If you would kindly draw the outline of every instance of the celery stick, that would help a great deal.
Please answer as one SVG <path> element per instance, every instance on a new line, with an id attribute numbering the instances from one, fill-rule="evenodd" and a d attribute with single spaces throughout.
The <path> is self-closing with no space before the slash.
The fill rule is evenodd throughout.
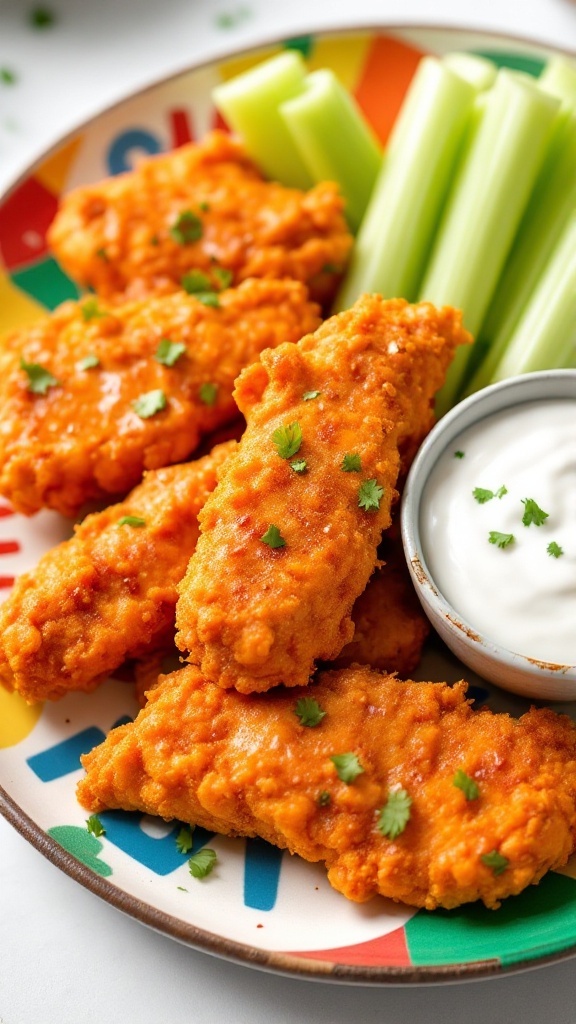
<path id="1" fill-rule="evenodd" d="M 576 62 L 561 56 L 555 56 L 550 59 L 538 79 L 538 85 L 547 92 L 568 104 L 573 108 L 576 107 Z"/>
<path id="2" fill-rule="evenodd" d="M 312 181 L 289 132 L 278 112 L 279 104 L 297 95 L 303 90 L 307 68 L 299 51 L 291 50 L 280 54 L 217 86 L 212 93 L 213 102 L 232 130 L 241 136 L 247 151 L 267 177 L 287 185 L 305 189 L 310 187 Z"/>
<path id="3" fill-rule="evenodd" d="M 346 213 L 351 229 L 356 230 L 363 216 L 381 164 L 381 148 L 374 134 L 350 95 L 331 70 L 315 71 L 306 78 L 304 92 L 280 105 L 279 111 L 297 147 L 303 162 L 314 181 L 332 180 L 338 183 L 346 204 Z"/>
<path id="4" fill-rule="evenodd" d="M 554 369 L 570 365 L 574 357 L 576 342 L 576 210 L 569 220 L 526 309 L 506 349 L 491 378 L 491 383 L 516 375 L 544 369 Z"/>
<path id="5" fill-rule="evenodd" d="M 447 54 L 442 58 L 442 62 L 453 71 L 471 84 L 479 92 L 486 90 L 494 84 L 497 72 L 496 65 L 489 59 L 468 53 L 455 51 Z"/>
<path id="6" fill-rule="evenodd" d="M 559 104 L 527 78 L 507 69 L 500 69 L 494 87 L 482 96 L 485 101 L 481 120 L 456 180 L 443 217 L 420 291 L 420 297 L 438 305 L 449 304 L 463 309 L 465 326 L 475 335 L 479 330 L 544 156 Z M 459 389 L 470 351 L 462 346 L 457 352 L 449 370 L 446 382 L 437 398 L 437 410 L 440 415 L 453 405 Z"/>
<path id="7" fill-rule="evenodd" d="M 508 260 L 500 279 L 478 342 L 487 353 L 464 393 L 469 394 L 488 384 L 532 295 L 547 262 L 576 203 L 576 114 L 563 110 L 558 118 L 556 129 Z"/>
<path id="8" fill-rule="evenodd" d="M 420 62 L 396 121 L 378 178 L 354 247 L 350 265 L 336 302 L 336 310 L 350 307 L 362 292 L 378 292 L 387 297 L 415 298 L 427 255 L 445 198 L 459 147 L 475 95 L 473 87 L 434 57 L 425 57 Z"/>

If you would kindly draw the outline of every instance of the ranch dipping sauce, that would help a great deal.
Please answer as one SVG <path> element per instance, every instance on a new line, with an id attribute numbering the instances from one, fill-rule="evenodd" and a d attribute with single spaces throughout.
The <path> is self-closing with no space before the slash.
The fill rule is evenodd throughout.
<path id="1" fill-rule="evenodd" d="M 511 651 L 539 661 L 576 665 L 576 400 L 560 398 L 525 402 L 489 416 L 461 433 L 439 457 L 423 489 L 419 526 L 424 557 L 437 587 L 462 619 L 474 630 Z"/>

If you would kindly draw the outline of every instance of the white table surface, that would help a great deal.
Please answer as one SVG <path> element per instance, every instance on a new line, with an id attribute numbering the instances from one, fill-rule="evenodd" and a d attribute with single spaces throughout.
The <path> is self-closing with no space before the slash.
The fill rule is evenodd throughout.
<path id="1" fill-rule="evenodd" d="M 56 869 L 0 818 L 0 1024 L 90 1024 L 104 1021 L 125 1024 L 156 1024 L 192 1020 L 212 1024 L 438 1024 L 449 1021 L 455 1024 L 576 1024 L 576 960 L 484 982 L 412 988 L 357 988 L 285 978 L 245 968 L 190 950 L 120 914 Z M 12 69 L 18 80 L 11 86 L 0 84 L 0 191 L 35 156 L 60 135 L 119 96 L 200 58 L 279 35 L 296 35 L 325 26 L 427 24 L 499 30 L 576 50 L 576 3 L 566 0 L 373 0 L 117 0 L 47 0 L 56 17 L 54 26 L 33 32 L 26 17 L 35 0 L 0 0 L 0 66 Z M 219 15 L 240 15 L 234 28 L 219 28 Z"/>

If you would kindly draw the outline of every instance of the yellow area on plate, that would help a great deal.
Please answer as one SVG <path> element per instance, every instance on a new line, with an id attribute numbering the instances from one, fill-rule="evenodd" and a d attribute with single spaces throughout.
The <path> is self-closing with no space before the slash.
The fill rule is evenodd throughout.
<path id="1" fill-rule="evenodd" d="M 76 137 L 73 141 L 67 144 L 44 162 L 34 173 L 34 177 L 56 196 L 60 195 L 65 188 L 73 162 L 82 144 L 83 137 Z"/>
<path id="2" fill-rule="evenodd" d="M 37 722 L 42 712 L 42 704 L 29 706 L 18 693 L 9 693 L 0 686 L 0 749 L 14 746 L 23 740 L 30 734 Z"/>
<path id="3" fill-rule="evenodd" d="M 353 92 L 361 75 L 365 61 L 373 36 L 368 33 L 315 39 L 310 56 L 306 59 L 310 71 L 327 67 L 331 68 L 345 87 Z M 268 59 L 281 51 L 281 47 L 275 46 L 260 50 L 255 54 L 222 62 L 219 66 L 219 74 L 224 82 L 235 76 Z"/>
<path id="4" fill-rule="evenodd" d="M 16 287 L 4 271 L 0 267 L 0 309 L 2 313 L 2 332 L 11 330 L 38 319 L 47 313 L 42 305 Z"/>

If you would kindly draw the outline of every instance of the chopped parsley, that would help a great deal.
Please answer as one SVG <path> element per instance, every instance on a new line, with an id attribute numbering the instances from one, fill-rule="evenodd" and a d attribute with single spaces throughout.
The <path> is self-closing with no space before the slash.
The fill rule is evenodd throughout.
<path id="1" fill-rule="evenodd" d="M 297 473 L 301 474 L 306 472 L 307 468 L 307 461 L 304 459 L 299 459 L 291 462 L 290 463 L 291 468 Z"/>
<path id="2" fill-rule="evenodd" d="M 272 440 L 280 457 L 284 459 L 289 459 L 299 451 L 302 443 L 302 431 L 298 421 L 283 427 L 276 429 L 272 435 Z"/>
<path id="3" fill-rule="evenodd" d="M 214 291 L 209 291 L 205 292 L 198 292 L 193 295 L 200 302 L 208 307 L 219 308 L 220 304 L 218 293 Z"/>
<path id="4" fill-rule="evenodd" d="M 80 371 L 84 371 L 98 367 L 100 364 L 100 359 L 93 353 L 88 355 L 79 361 L 76 365 L 76 369 Z"/>
<path id="5" fill-rule="evenodd" d="M 508 493 L 508 490 L 505 485 L 503 485 L 495 492 L 495 496 L 499 499 L 500 499 Z"/>
<path id="6" fill-rule="evenodd" d="M 58 386 L 59 382 L 48 370 L 39 364 L 35 363 L 29 363 L 23 358 L 21 358 L 20 365 L 21 369 L 24 370 L 28 378 L 28 390 L 35 394 L 45 395 L 50 387 Z"/>
<path id="7" fill-rule="evenodd" d="M 91 320 L 106 316 L 106 312 L 101 309 L 96 298 L 92 297 L 87 300 L 81 307 L 82 318 L 86 322 L 90 322 Z"/>
<path id="8" fill-rule="evenodd" d="M 265 533 L 261 536 L 260 540 L 272 548 L 280 548 L 286 546 L 286 541 L 282 536 L 278 527 L 271 523 Z"/>
<path id="9" fill-rule="evenodd" d="M 92 814 L 86 821 L 86 827 L 88 832 L 92 835 L 97 838 L 106 834 L 106 831 L 97 814 Z"/>
<path id="10" fill-rule="evenodd" d="M 191 851 L 193 843 L 192 829 L 188 826 L 182 826 L 175 840 L 178 851 L 183 854 L 187 854 Z"/>
<path id="11" fill-rule="evenodd" d="M 0 70 L 0 79 L 2 83 L 10 85 L 13 84 L 17 81 L 17 76 L 13 71 L 3 66 Z"/>
<path id="12" fill-rule="evenodd" d="M 538 505 L 534 499 L 529 498 L 525 499 L 522 499 L 525 509 L 522 519 L 523 525 L 528 526 L 532 524 L 536 526 L 541 526 L 548 517 L 548 513 L 544 512 Z"/>
<path id="13" fill-rule="evenodd" d="M 299 719 L 301 725 L 309 727 L 314 727 L 319 725 L 326 713 L 321 708 L 315 699 L 305 697 L 298 700 L 295 707 L 294 713 Z"/>
<path id="14" fill-rule="evenodd" d="M 156 389 L 144 394 L 132 402 L 132 406 L 137 415 L 143 419 L 147 419 L 166 408 L 167 400 L 163 390 Z"/>
<path id="15" fill-rule="evenodd" d="M 493 499 L 495 496 L 494 491 L 478 487 L 475 487 L 472 493 L 475 499 L 479 504 L 483 504 Z"/>
<path id="16" fill-rule="evenodd" d="M 360 763 L 357 755 L 352 752 L 348 752 L 338 755 L 333 755 L 330 759 L 335 766 L 338 778 L 346 784 L 351 784 L 358 776 L 364 772 L 364 769 Z"/>
<path id="17" fill-rule="evenodd" d="M 302 401 L 308 401 L 313 400 L 320 396 L 321 392 L 317 390 L 312 390 L 304 393 L 302 397 Z"/>
<path id="18" fill-rule="evenodd" d="M 562 547 L 558 545 L 556 541 L 551 541 L 547 547 L 547 553 L 551 556 L 555 558 L 559 558 L 564 553 Z"/>
<path id="19" fill-rule="evenodd" d="M 412 799 L 404 789 L 400 788 L 390 792 L 387 801 L 378 814 L 377 825 L 378 830 L 385 836 L 393 840 L 403 832 L 411 816 Z"/>
<path id="20" fill-rule="evenodd" d="M 176 362 L 186 351 L 186 346 L 180 342 L 173 342 L 168 338 L 162 338 L 159 343 L 155 353 L 155 359 L 162 364 L 171 368 Z"/>
<path id="21" fill-rule="evenodd" d="M 170 236 L 174 241 L 180 245 L 186 245 L 191 244 L 199 240 L 203 234 L 203 227 L 201 219 L 189 209 L 180 213 L 169 231 Z"/>
<path id="22" fill-rule="evenodd" d="M 508 866 L 509 860 L 497 851 L 495 850 L 481 856 L 482 863 L 492 870 L 493 874 L 497 876 L 503 873 Z"/>
<path id="23" fill-rule="evenodd" d="M 456 450 L 454 453 L 454 457 L 460 459 L 461 459 L 465 457 L 465 453 L 464 452 L 460 450 Z"/>
<path id="24" fill-rule="evenodd" d="M 345 472 L 361 472 L 361 456 L 357 453 L 346 453 L 343 458 L 341 465 L 341 469 Z"/>
<path id="25" fill-rule="evenodd" d="M 40 6 L 32 9 L 29 13 L 29 21 L 33 28 L 42 29 L 50 27 L 55 23 L 55 15 L 48 7 Z"/>
<path id="26" fill-rule="evenodd" d="M 317 800 L 317 804 L 322 807 L 328 806 L 331 802 L 331 796 L 329 792 L 324 790 L 319 793 Z"/>
<path id="27" fill-rule="evenodd" d="M 363 482 L 358 491 L 358 503 L 359 507 L 366 511 L 375 511 L 379 509 L 380 505 L 380 501 L 383 496 L 384 492 L 383 488 L 378 485 L 376 479 L 371 479 Z"/>
<path id="28" fill-rule="evenodd" d="M 201 271 L 197 270 L 191 270 L 183 276 L 181 283 L 187 293 L 192 294 L 211 291 L 211 282 L 208 276 Z"/>
<path id="29" fill-rule="evenodd" d="M 225 289 L 229 287 L 233 280 L 233 273 L 230 269 L 218 266 L 213 268 L 213 276 L 215 277 L 218 284 L 221 289 Z"/>
<path id="30" fill-rule="evenodd" d="M 453 778 L 453 785 L 464 793 L 466 800 L 474 800 L 478 798 L 480 794 L 479 788 L 476 782 L 461 769 L 458 769 Z"/>
<path id="31" fill-rule="evenodd" d="M 118 526 L 123 526 L 125 525 L 137 528 L 146 526 L 146 520 L 139 517 L 130 515 L 122 516 L 118 521 Z"/>
<path id="32" fill-rule="evenodd" d="M 499 548 L 504 549 L 511 545 L 515 540 L 514 534 L 508 533 L 504 533 L 496 531 L 490 531 L 488 539 L 490 544 L 496 545 Z"/>
<path id="33" fill-rule="evenodd" d="M 217 861 L 217 857 L 215 851 L 209 848 L 203 848 L 196 853 L 189 859 L 188 863 L 190 874 L 195 878 L 202 879 L 211 873 Z"/>
<path id="34" fill-rule="evenodd" d="M 210 382 L 205 382 L 200 386 L 198 394 L 202 403 L 208 406 L 214 406 L 217 400 L 218 390 L 218 385 Z"/>

